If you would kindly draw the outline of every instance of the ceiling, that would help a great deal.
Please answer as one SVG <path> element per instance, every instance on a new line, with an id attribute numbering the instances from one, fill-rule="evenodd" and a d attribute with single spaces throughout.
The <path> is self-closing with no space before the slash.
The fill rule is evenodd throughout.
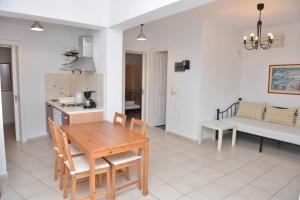
<path id="1" fill-rule="evenodd" d="M 300 0 L 218 0 L 214 2 L 207 5 L 202 6 L 193 10 L 192 12 L 195 12 L 203 18 L 207 18 L 219 20 L 222 20 L 222 22 L 227 23 L 233 26 L 241 28 L 247 28 L 255 26 L 256 22 L 258 21 L 258 17 L 259 13 L 256 7 L 256 3 L 265 3 L 265 7 L 262 13 L 262 19 L 263 25 L 269 26 L 274 25 L 286 24 L 300 21 Z"/>

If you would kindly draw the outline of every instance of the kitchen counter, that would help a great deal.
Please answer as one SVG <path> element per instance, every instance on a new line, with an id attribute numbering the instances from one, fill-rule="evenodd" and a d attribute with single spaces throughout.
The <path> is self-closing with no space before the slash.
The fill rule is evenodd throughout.
<path id="1" fill-rule="evenodd" d="M 47 100 L 46 102 L 57 109 L 67 114 L 79 114 L 84 113 L 99 112 L 103 112 L 103 107 L 98 107 L 94 108 L 86 109 L 82 107 L 64 107 L 62 106 L 58 103 L 51 100 Z"/>

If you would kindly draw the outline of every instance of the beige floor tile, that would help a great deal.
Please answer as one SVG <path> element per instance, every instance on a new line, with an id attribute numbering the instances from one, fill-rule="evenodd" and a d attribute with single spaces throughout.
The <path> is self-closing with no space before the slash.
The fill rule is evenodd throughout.
<path id="1" fill-rule="evenodd" d="M 63 195 L 58 192 L 54 190 L 50 189 L 47 190 L 43 192 L 33 196 L 27 199 L 28 200 L 63 200 Z"/>
<path id="2" fill-rule="evenodd" d="M 256 188 L 264 191 L 268 193 L 273 194 L 277 193 L 284 185 L 283 184 L 279 184 L 275 182 L 262 178 L 260 178 L 251 183 L 251 187 L 252 186 Z"/>
<path id="3" fill-rule="evenodd" d="M 201 177 L 202 176 L 193 173 L 193 174 L 188 175 L 174 180 L 168 183 L 170 185 L 182 193 L 185 194 L 191 193 L 193 191 L 209 183 L 210 181 Z"/>
<path id="4" fill-rule="evenodd" d="M 220 200 L 225 198 L 231 194 L 233 192 L 228 189 L 216 183 L 211 183 L 203 187 L 198 190 L 199 191 L 209 197 L 216 200 Z"/>
<path id="5" fill-rule="evenodd" d="M 254 175 L 249 173 L 242 170 L 237 170 L 237 171 L 230 173 L 228 176 L 232 177 L 238 180 L 239 181 L 245 183 L 243 184 L 248 184 L 253 181 L 258 177 L 258 175 Z"/>
<path id="6" fill-rule="evenodd" d="M 213 199 L 210 197 L 209 197 L 197 190 L 198 191 L 195 191 L 187 195 L 187 197 L 193 200 L 215 200 Z"/>
<path id="7" fill-rule="evenodd" d="M 233 195 L 228 196 L 230 197 L 225 198 L 225 200 L 247 200 L 247 199 L 237 194 L 233 194 Z"/>
<path id="8" fill-rule="evenodd" d="M 206 168 L 204 169 L 203 169 L 197 172 L 196 173 L 208 181 L 213 181 L 222 177 L 225 175 L 223 172 L 218 171 L 207 168 Z"/>
<path id="9" fill-rule="evenodd" d="M 2 200 L 24 200 L 20 195 L 13 191 L 9 191 L 11 192 L 4 193 L 2 194 L 1 199 Z"/>
<path id="10" fill-rule="evenodd" d="M 165 185 L 155 188 L 150 192 L 152 193 L 158 198 L 164 200 L 172 200 L 177 199 L 182 196 L 183 196 L 183 194 L 175 189 L 166 184 Z"/>
<path id="11" fill-rule="evenodd" d="M 36 181 L 29 184 L 27 184 L 23 186 L 15 188 L 16 192 L 22 196 L 22 197 L 26 199 L 27 198 L 43 192 L 49 189 L 50 188 L 39 181 Z"/>
<path id="12" fill-rule="evenodd" d="M 245 184 L 239 181 L 234 178 L 233 178 L 230 176 L 227 176 L 223 177 L 215 181 L 215 183 L 216 183 L 229 190 L 233 192 L 234 192 L 245 186 Z"/>
<path id="13" fill-rule="evenodd" d="M 282 190 L 273 197 L 272 200 L 298 200 L 300 195 L 299 196 L 300 192 L 299 190 L 294 190 L 287 188 L 285 188 Z"/>
<path id="14" fill-rule="evenodd" d="M 251 186 L 246 186 L 248 187 L 243 188 L 237 192 L 237 194 L 246 198 L 246 199 L 253 200 L 251 199 L 256 200 L 265 200 L 269 199 L 272 195 L 273 194 L 270 194 L 259 189 L 257 189 Z"/>

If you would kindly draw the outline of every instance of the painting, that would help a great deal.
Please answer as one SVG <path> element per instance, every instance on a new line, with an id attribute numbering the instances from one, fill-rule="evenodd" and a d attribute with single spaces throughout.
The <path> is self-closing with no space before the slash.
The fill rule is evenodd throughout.
<path id="1" fill-rule="evenodd" d="M 1 90 L 4 91 L 12 91 L 12 84 L 11 73 L 11 69 L 10 64 L 6 63 L 0 63 L 0 68 L 1 84 Z"/>
<path id="2" fill-rule="evenodd" d="M 269 68 L 269 80 L 268 91 L 269 93 L 286 94 L 300 95 L 300 64 L 285 64 L 283 65 L 270 65 Z"/>

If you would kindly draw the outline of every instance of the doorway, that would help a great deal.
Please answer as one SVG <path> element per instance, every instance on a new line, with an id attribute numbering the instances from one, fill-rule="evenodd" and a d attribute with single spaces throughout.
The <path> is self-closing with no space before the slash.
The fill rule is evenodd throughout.
<path id="1" fill-rule="evenodd" d="M 125 113 L 127 116 L 129 122 L 131 118 L 141 119 L 142 117 L 142 99 L 143 71 L 143 54 L 141 53 L 126 52 L 125 55 Z"/>
<path id="2" fill-rule="evenodd" d="M 0 66 L 1 88 L 2 107 L 3 123 L 5 139 L 7 141 L 13 140 L 16 141 L 15 127 L 14 112 L 14 108 L 13 87 L 12 83 L 13 81 L 13 77 L 11 73 L 12 71 L 11 66 L 12 68 L 12 52 L 10 47 L 0 47 Z"/>
<path id="3" fill-rule="evenodd" d="M 3 124 L 5 141 L 21 141 L 20 120 L 19 90 L 18 77 L 19 79 L 18 72 L 18 63 L 17 47 L 16 45 L 0 44 L 0 69 L 1 91 L 2 106 Z"/>

